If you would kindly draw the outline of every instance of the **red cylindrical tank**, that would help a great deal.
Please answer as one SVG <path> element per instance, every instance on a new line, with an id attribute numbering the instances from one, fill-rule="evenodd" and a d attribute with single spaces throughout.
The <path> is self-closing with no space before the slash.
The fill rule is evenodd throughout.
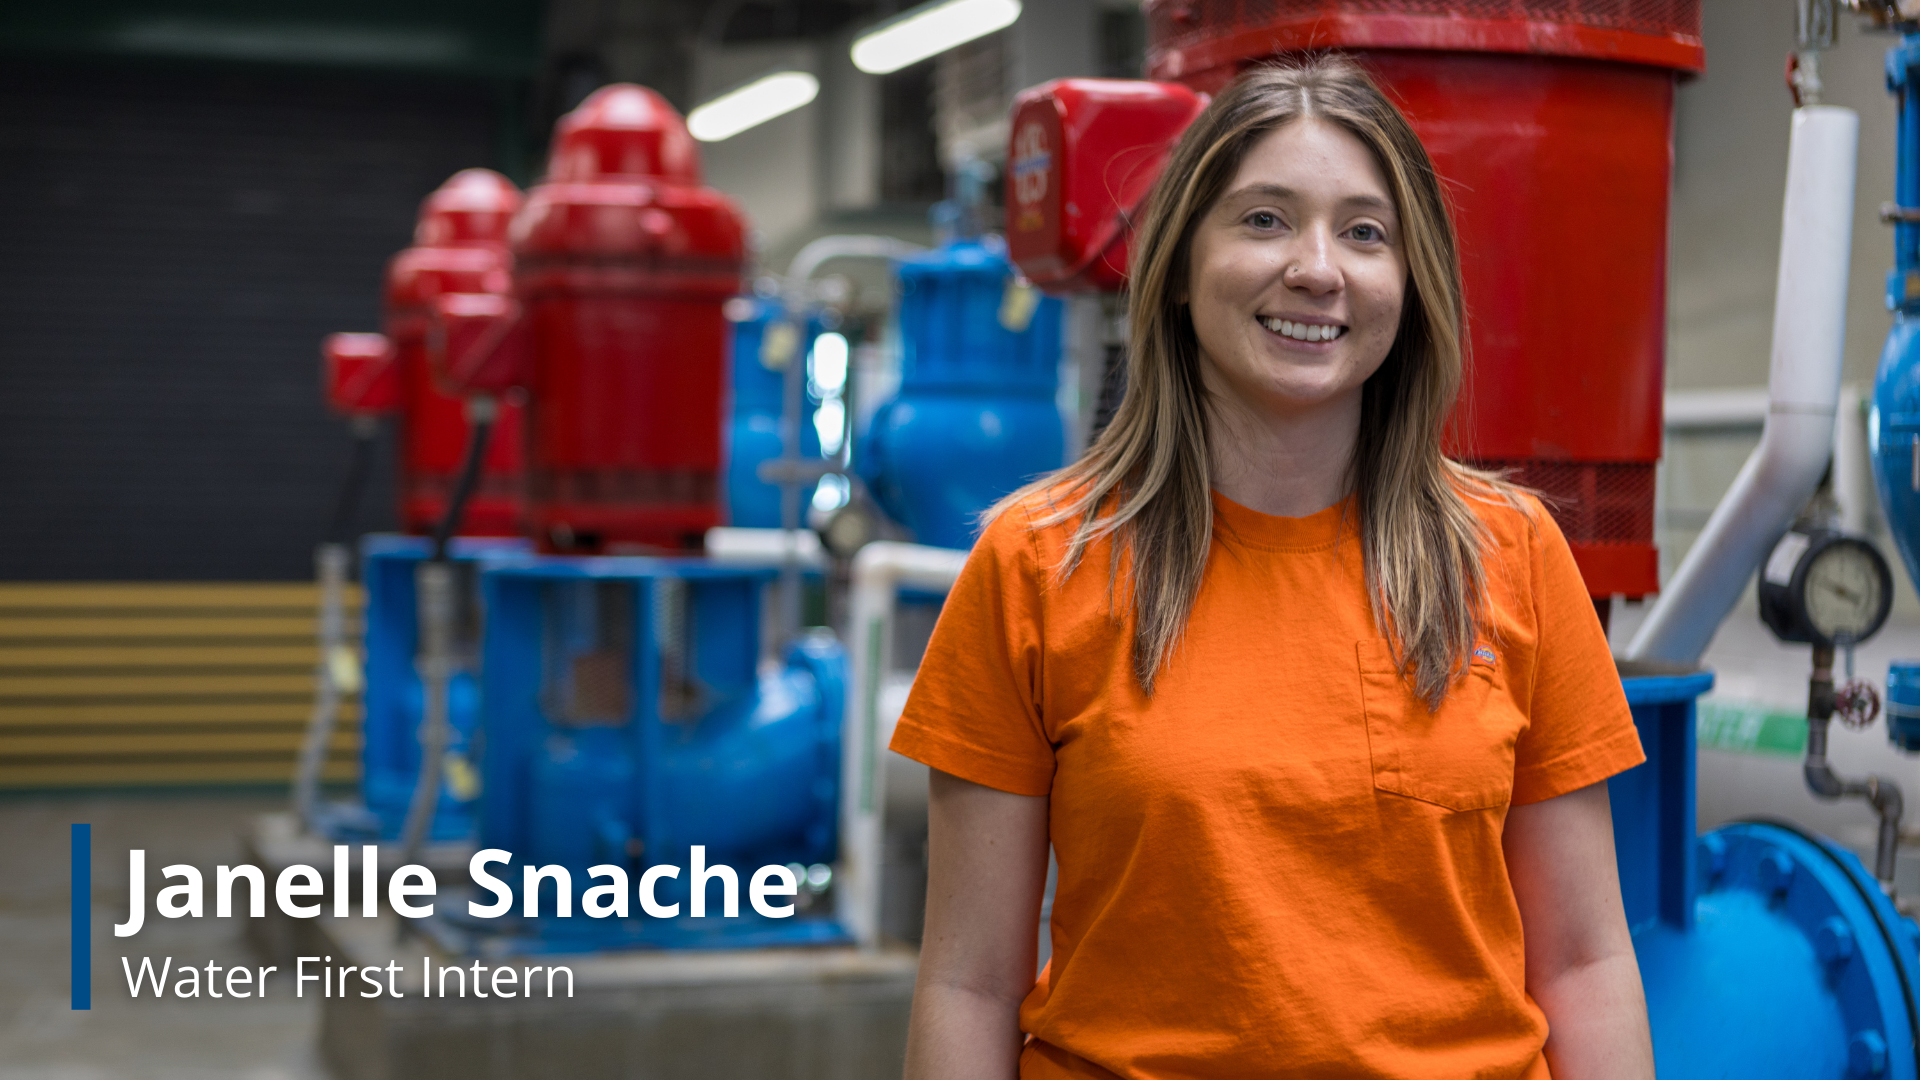
<path id="1" fill-rule="evenodd" d="M 526 446 L 528 530 L 550 551 L 671 550 L 698 548 L 706 530 L 721 521 L 722 410 L 727 374 L 727 327 L 722 304 L 739 291 L 745 256 L 742 218 L 729 198 L 701 184 L 696 148 L 678 111 L 652 90 L 624 83 L 600 89 L 558 123 L 546 179 L 532 190 L 512 226 L 516 313 L 528 357 L 520 376 L 529 393 Z"/>
<path id="2" fill-rule="evenodd" d="M 465 453 L 470 431 L 461 395 L 436 382 L 428 359 L 437 300 L 448 294 L 505 294 L 511 290 L 511 259 L 506 241 L 510 221 L 523 202 L 519 189 L 502 175 L 476 167 L 455 174 L 423 202 L 413 244 L 388 263 L 385 292 L 387 333 L 393 342 L 402 395 L 399 486 L 403 527 L 412 533 L 431 532 L 440 520 Z M 522 462 L 521 407 L 502 401 L 475 491 L 467 504 L 460 532 L 464 535 L 518 535 Z"/>
<path id="3" fill-rule="evenodd" d="M 1365 65 L 1407 114 L 1445 180 L 1460 232 L 1471 354 L 1467 385 L 1450 431 L 1450 452 L 1478 464 L 1513 470 L 1515 480 L 1545 492 L 1594 596 L 1643 596 L 1659 588 L 1653 535 L 1654 471 L 1661 449 L 1666 243 L 1675 77 L 1703 69 L 1700 0 L 1597 4 L 1587 0 L 1147 0 L 1149 76 L 1211 93 L 1253 62 L 1287 54 L 1340 48 Z M 1047 193 L 1101 176 L 1132 107 L 1149 120 L 1182 107 L 1174 86 L 1131 107 L 1110 87 L 1052 84 L 1021 95 L 1012 125 L 1008 199 L 1010 248 L 1035 281 L 1056 287 L 1096 286 L 1125 256 L 1098 223 L 1136 208 L 1093 205 L 1065 189 L 1049 207 Z M 1065 213 L 1094 222 L 1073 233 L 1050 223 Z M 1020 177 L 1044 170 L 1054 186 L 1029 179 L 1023 204 Z"/>

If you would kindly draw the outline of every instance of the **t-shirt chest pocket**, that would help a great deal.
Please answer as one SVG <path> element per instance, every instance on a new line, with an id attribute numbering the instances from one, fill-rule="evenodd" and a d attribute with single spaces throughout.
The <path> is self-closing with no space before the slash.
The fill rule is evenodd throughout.
<path id="1" fill-rule="evenodd" d="M 1373 782 L 1378 790 L 1462 811 L 1502 806 L 1511 800 L 1515 757 L 1515 742 L 1525 719 L 1502 692 L 1496 693 L 1495 652 L 1485 645 L 1477 646 L 1467 677 L 1453 685 L 1437 710 L 1430 710 L 1396 671 L 1388 643 L 1374 638 L 1357 644 Z"/>

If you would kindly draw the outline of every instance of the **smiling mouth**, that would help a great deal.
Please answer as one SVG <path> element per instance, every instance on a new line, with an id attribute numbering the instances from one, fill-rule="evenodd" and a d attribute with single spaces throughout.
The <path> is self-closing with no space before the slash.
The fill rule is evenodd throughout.
<path id="1" fill-rule="evenodd" d="M 1257 321 L 1271 332 L 1303 342 L 1318 342 L 1338 339 L 1346 334 L 1349 328 L 1343 325 L 1310 324 L 1277 318 L 1257 317 Z"/>

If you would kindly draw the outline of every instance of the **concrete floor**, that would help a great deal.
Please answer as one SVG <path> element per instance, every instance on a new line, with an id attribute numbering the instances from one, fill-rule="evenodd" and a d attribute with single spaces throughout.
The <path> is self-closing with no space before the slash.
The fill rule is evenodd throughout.
<path id="1" fill-rule="evenodd" d="M 324 1080 L 315 1052 L 319 1010 L 314 1001 L 283 996 L 249 1000 L 130 1000 L 119 957 L 149 955 L 199 963 L 251 963 L 234 919 L 154 919 L 133 939 L 115 939 L 111 925 L 126 919 L 126 850 L 146 848 L 151 886 L 159 868 L 179 861 L 199 867 L 210 884 L 214 864 L 238 862 L 237 830 L 249 816 L 284 804 L 284 797 L 188 794 L 37 796 L 0 798 L 0 1080 Z M 79 821 L 94 825 L 93 1009 L 82 1013 L 69 1008 L 69 825 Z"/>

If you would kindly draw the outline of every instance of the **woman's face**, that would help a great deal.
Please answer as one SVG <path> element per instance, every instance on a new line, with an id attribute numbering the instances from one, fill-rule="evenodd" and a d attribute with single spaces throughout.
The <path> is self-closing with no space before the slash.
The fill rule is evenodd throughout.
<path id="1" fill-rule="evenodd" d="M 1367 146 L 1340 126 L 1311 118 L 1286 124 L 1255 142 L 1219 200 L 1197 220 L 1191 246 L 1187 296 L 1207 389 L 1275 417 L 1301 414 L 1350 396 L 1356 403 L 1361 385 L 1383 362 L 1397 334 L 1408 273 L 1399 220 L 1384 173 Z"/>

